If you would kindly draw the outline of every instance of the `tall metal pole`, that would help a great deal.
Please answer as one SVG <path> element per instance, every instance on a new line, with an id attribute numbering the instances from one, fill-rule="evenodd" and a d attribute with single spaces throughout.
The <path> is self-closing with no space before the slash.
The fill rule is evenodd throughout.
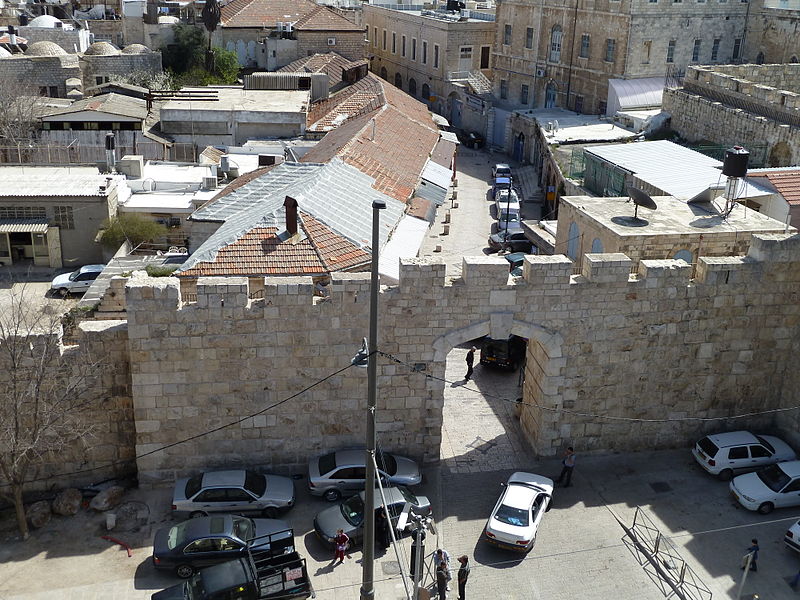
<path id="1" fill-rule="evenodd" d="M 370 305 L 368 377 L 368 398 L 366 432 L 366 467 L 363 550 L 362 567 L 362 584 L 360 592 L 360 600 L 372 600 L 374 596 L 375 500 L 375 481 L 376 477 L 375 460 L 376 445 L 375 424 L 375 413 L 377 401 L 377 388 L 378 306 L 378 275 L 380 210 L 385 209 L 387 204 L 382 200 L 375 200 L 372 204 L 372 247 Z"/>

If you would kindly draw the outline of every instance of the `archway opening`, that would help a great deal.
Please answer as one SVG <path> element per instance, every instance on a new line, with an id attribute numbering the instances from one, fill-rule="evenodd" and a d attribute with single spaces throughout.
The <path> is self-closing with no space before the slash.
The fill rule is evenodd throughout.
<path id="1" fill-rule="evenodd" d="M 417 93 L 417 83 L 415 79 L 411 78 L 408 82 L 408 92 L 412 97 L 416 97 Z"/>
<path id="2" fill-rule="evenodd" d="M 395 75 L 394 82 L 395 87 L 402 89 L 402 77 L 400 73 L 396 73 Z"/>

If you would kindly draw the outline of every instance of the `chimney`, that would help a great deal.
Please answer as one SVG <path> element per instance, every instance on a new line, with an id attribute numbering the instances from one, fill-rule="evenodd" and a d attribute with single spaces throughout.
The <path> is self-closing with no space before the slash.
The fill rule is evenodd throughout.
<path id="1" fill-rule="evenodd" d="M 286 216 L 286 229 L 289 235 L 293 236 L 297 234 L 297 201 L 293 198 L 286 195 L 284 205 Z"/>

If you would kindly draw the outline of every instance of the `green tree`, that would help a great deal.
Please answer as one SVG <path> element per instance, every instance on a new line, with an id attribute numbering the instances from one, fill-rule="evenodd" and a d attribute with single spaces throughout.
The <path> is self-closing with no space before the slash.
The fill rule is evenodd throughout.
<path id="1" fill-rule="evenodd" d="M 202 29 L 189 24 L 178 24 L 173 27 L 174 42 L 162 48 L 162 63 L 165 69 L 169 69 L 176 74 L 183 74 L 194 66 L 203 64 L 203 50 L 205 35 Z"/>
<path id="2" fill-rule="evenodd" d="M 214 69 L 209 72 L 205 67 L 205 34 L 203 30 L 192 25 L 180 24 L 173 27 L 175 38 L 174 43 L 162 49 L 162 59 L 164 67 L 172 73 L 177 87 L 186 86 L 221 85 L 233 84 L 237 81 L 239 67 L 237 55 L 231 51 L 216 47 L 212 48 Z"/>
<path id="3" fill-rule="evenodd" d="M 100 239 L 101 245 L 114 250 L 120 247 L 126 239 L 134 247 L 144 242 L 149 242 L 165 236 L 168 228 L 161 224 L 137 214 L 120 214 L 113 218 L 104 222 L 102 226 L 102 233 Z"/>

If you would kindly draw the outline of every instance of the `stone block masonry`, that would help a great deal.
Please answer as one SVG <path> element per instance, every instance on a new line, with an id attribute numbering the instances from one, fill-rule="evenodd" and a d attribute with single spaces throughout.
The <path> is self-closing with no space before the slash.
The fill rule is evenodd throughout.
<path id="1" fill-rule="evenodd" d="M 442 262 L 424 259 L 402 259 L 399 285 L 380 289 L 379 349 L 393 358 L 379 357 L 378 441 L 385 448 L 428 461 L 437 459 L 441 437 L 445 360 L 451 348 L 481 336 L 520 335 L 529 339 L 522 421 L 526 435 L 538 454 L 553 455 L 570 442 L 590 451 L 626 450 L 687 445 L 704 431 L 725 429 L 725 422 L 676 421 L 668 423 L 605 418 L 656 419 L 680 417 L 721 417 L 797 404 L 798 388 L 786 389 L 792 376 L 789 358 L 798 350 L 800 235 L 754 235 L 748 256 L 701 258 L 693 281 L 683 261 L 642 260 L 632 276 L 630 259 L 622 254 L 586 255 L 579 276 L 564 256 L 528 256 L 522 278 L 511 278 L 503 258 L 465 258 L 462 277 L 449 281 Z M 314 297 L 311 278 L 265 278 L 263 298 L 252 299 L 246 278 L 200 278 L 195 302 L 184 301 L 177 278 L 134 278 L 127 283 L 128 336 L 137 454 L 231 423 L 236 424 L 138 460 L 140 481 L 155 482 L 213 467 L 255 466 L 278 471 L 303 468 L 308 458 L 332 449 L 362 443 L 367 391 L 366 370 L 346 367 L 368 330 L 369 274 L 334 274 L 329 298 Z M 793 421 L 782 415 L 736 421 L 736 427 L 789 428 L 788 437 L 797 436 Z"/>

